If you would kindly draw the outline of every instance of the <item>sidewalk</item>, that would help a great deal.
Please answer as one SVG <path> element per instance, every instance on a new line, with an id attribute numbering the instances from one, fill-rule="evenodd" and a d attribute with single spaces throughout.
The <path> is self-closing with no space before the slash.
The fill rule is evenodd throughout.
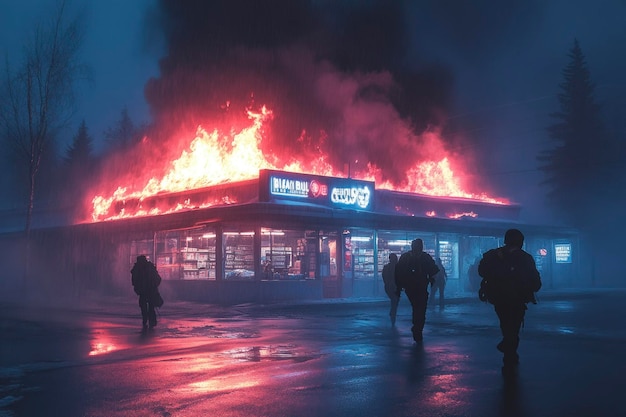
<path id="1" fill-rule="evenodd" d="M 74 299 L 61 300 L 55 305 L 39 305 L 35 303 L 25 303 L 18 300 L 0 300 L 0 315 L 29 311 L 33 312 L 42 311 L 76 312 L 105 314 L 115 312 L 127 312 L 134 315 L 138 309 L 136 296 L 129 292 L 128 296 L 108 296 L 92 295 Z M 187 311 L 202 311 L 215 315 L 228 312 L 232 313 L 233 309 L 261 309 L 311 307 L 315 306 L 332 305 L 336 308 L 344 305 L 352 307 L 356 304 L 385 304 L 389 302 L 388 297 L 353 297 L 351 298 L 331 298 L 315 300 L 295 300 L 267 303 L 250 303 L 231 305 L 218 305 L 193 301 L 171 300 L 165 299 L 165 304 L 160 310 L 162 314 Z M 537 294 L 538 302 L 566 299 L 571 300 L 602 296 L 603 294 L 619 292 L 626 296 L 626 288 L 570 288 L 572 289 L 542 290 Z M 468 293 L 446 299 L 446 305 L 454 305 L 470 303 L 480 304 L 481 302 L 476 295 Z M 406 295 L 402 295 L 402 299 L 406 299 Z"/>

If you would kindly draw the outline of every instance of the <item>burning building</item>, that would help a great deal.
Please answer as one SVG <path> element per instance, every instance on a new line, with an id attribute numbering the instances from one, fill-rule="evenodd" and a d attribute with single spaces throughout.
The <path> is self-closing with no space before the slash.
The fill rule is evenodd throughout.
<path id="1" fill-rule="evenodd" d="M 506 228 L 518 226 L 527 234 L 526 249 L 535 256 L 547 288 L 577 285 L 579 239 L 575 231 L 549 226 L 519 224 L 520 206 L 490 193 L 469 146 L 459 146 L 463 138 L 442 134 L 452 100 L 453 76 L 446 67 L 435 63 L 409 63 L 407 5 L 402 2 L 324 2 L 178 1 L 159 1 L 158 32 L 164 34 L 167 52 L 160 61 L 159 76 L 149 80 L 144 90 L 153 120 L 153 130 L 132 151 L 109 159 L 86 197 L 84 215 L 69 227 L 35 231 L 42 276 L 53 273 L 77 291 L 87 288 L 112 288 L 128 293 L 130 267 L 139 253 L 147 256 L 159 267 L 165 297 L 227 303 L 384 295 L 380 272 L 389 254 L 408 250 L 411 240 L 420 237 L 431 254 L 441 258 L 449 276 L 448 292 L 459 294 L 475 290 L 467 272 L 481 253 L 500 244 Z"/>
<path id="2" fill-rule="evenodd" d="M 384 296 L 381 272 L 391 253 L 399 254 L 409 249 L 412 239 L 422 238 L 427 252 L 441 259 L 448 275 L 448 295 L 473 294 L 478 284 L 470 269 L 485 250 L 501 245 L 505 229 L 518 226 L 526 235 L 525 249 L 534 256 L 547 289 L 577 285 L 579 240 L 576 231 L 550 226 L 519 224 L 520 206 L 482 193 L 469 193 L 451 170 L 450 154 L 419 162 L 409 169 L 408 180 L 395 188 L 382 178 L 379 168 L 369 164 L 367 172 L 356 172 L 354 176 L 339 175 L 322 157 L 302 168 L 300 160 L 277 166 L 277 159 L 261 149 L 263 118 L 270 113 L 264 112 L 249 115 L 253 124 L 230 136 L 200 129 L 190 145 L 162 164 L 146 164 L 130 176 L 105 177 L 88 199 L 85 219 L 71 226 L 33 231 L 45 273 L 63 278 L 49 285 L 71 287 L 74 293 L 85 289 L 129 291 L 129 270 L 139 254 L 145 255 L 155 263 L 163 279 L 162 287 L 165 298 L 228 304 L 243 302 Z"/>

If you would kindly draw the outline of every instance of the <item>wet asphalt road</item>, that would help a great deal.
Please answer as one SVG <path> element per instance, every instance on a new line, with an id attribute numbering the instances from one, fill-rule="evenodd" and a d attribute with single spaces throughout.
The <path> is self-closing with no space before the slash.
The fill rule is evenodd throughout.
<path id="1" fill-rule="evenodd" d="M 496 318 L 491 306 L 472 300 L 454 300 L 443 309 L 429 307 L 423 345 L 414 345 L 410 332 L 410 307 L 403 295 L 396 327 L 391 328 L 384 299 L 348 303 L 336 301 L 303 305 L 239 306 L 228 308 L 190 303 L 168 303 L 162 308 L 158 328 L 145 333 L 140 330 L 139 310 L 134 298 L 102 301 L 97 305 L 75 309 L 26 309 L 0 303 L 0 416 L 362 416 L 626 416 L 626 398 L 624 394 L 626 291 L 595 291 L 542 294 L 539 305 L 531 305 L 521 337 L 519 375 L 514 380 L 501 377 L 501 354 L 494 348 L 500 337 Z"/>

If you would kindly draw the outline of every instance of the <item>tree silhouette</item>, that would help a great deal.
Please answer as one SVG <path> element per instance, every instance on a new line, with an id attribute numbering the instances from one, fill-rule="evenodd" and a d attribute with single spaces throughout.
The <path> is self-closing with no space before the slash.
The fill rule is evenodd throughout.
<path id="1" fill-rule="evenodd" d="M 547 128 L 553 146 L 541 152 L 538 156 L 540 167 L 546 175 L 544 183 L 548 188 L 548 197 L 553 206 L 560 212 L 571 225 L 585 229 L 592 227 L 590 223 L 591 214 L 597 210 L 612 179 L 611 173 L 615 166 L 615 144 L 608 135 L 601 116 L 600 106 L 596 102 L 594 96 L 594 85 L 584 55 L 577 39 L 569 53 L 570 61 L 563 70 L 563 79 L 558 96 L 560 110 L 550 115 L 556 122 Z"/>
<path id="2" fill-rule="evenodd" d="M 24 172 L 28 182 L 23 257 L 24 271 L 22 284 L 30 284 L 31 251 L 31 231 L 35 198 L 40 188 L 41 169 L 55 152 L 54 143 L 56 137 L 71 118 L 74 101 L 74 93 L 77 81 L 86 74 L 87 68 L 79 60 L 83 37 L 82 20 L 77 17 L 67 22 L 65 16 L 65 2 L 61 0 L 55 13 L 48 16 L 45 21 L 33 28 L 32 37 L 24 46 L 23 61 L 14 70 L 11 66 L 7 57 L 5 77 L 0 95 L 0 136 L 5 147 L 9 149 L 19 162 L 18 172 Z"/>
<path id="3" fill-rule="evenodd" d="M 65 165 L 74 168 L 74 167 L 82 169 L 90 165 L 92 156 L 93 146 L 93 141 L 89 134 L 84 119 L 78 129 L 77 133 L 74 137 L 72 142 L 66 149 L 66 155 L 64 159 Z"/>
<path id="4" fill-rule="evenodd" d="M 125 107 L 121 112 L 120 118 L 115 125 L 104 132 L 104 135 L 110 151 L 114 152 L 121 150 L 127 150 L 135 144 L 138 140 L 140 128 L 136 127 L 129 115 L 128 111 Z"/>
<path id="5" fill-rule="evenodd" d="M 65 3 L 61 1 L 56 12 L 48 20 L 34 28 L 32 38 L 25 46 L 22 64 L 13 72 L 7 60 L 6 75 L 0 100 L 0 123 L 2 138 L 6 147 L 23 162 L 28 180 L 28 196 L 25 231 L 27 239 L 30 234 L 35 198 L 41 165 L 45 158 L 54 153 L 54 140 L 59 131 L 66 125 L 72 115 L 75 83 L 86 73 L 86 67 L 79 60 L 79 53 L 82 43 L 84 30 L 78 17 L 66 23 L 65 16 Z"/>
<path id="6" fill-rule="evenodd" d="M 86 185 L 88 185 L 95 172 L 96 159 L 93 154 L 93 141 L 88 131 L 85 121 L 83 120 L 77 131 L 71 143 L 66 149 L 66 154 L 63 160 L 63 167 L 62 172 L 64 193 L 68 207 L 76 208 L 75 214 L 80 207 L 79 201 L 83 194 Z"/>

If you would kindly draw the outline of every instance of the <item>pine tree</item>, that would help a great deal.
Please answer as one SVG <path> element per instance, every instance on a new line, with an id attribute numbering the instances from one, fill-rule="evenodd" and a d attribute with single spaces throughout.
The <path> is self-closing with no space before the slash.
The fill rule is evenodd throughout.
<path id="1" fill-rule="evenodd" d="M 548 197 L 555 208 L 575 227 L 590 228 L 589 220 L 592 212 L 598 208 L 598 200 L 603 198 L 604 186 L 611 181 L 611 168 L 615 167 L 613 152 L 614 145 L 606 131 L 601 115 L 600 107 L 596 102 L 594 96 L 594 85 L 584 55 L 577 39 L 569 54 L 570 61 L 563 70 L 563 81 L 560 85 L 558 99 L 561 109 L 550 116 L 557 121 L 547 128 L 553 146 L 539 154 L 540 167 L 546 175 L 545 184 L 548 188 Z"/>
<path id="2" fill-rule="evenodd" d="M 72 143 L 66 149 L 66 155 L 64 159 L 64 164 L 73 170 L 76 169 L 82 170 L 89 167 L 91 163 L 93 148 L 93 141 L 89 134 L 84 119 L 78 129 L 77 133 L 74 137 Z"/>
<path id="3" fill-rule="evenodd" d="M 73 220 L 80 212 L 86 188 L 91 182 L 96 173 L 97 167 L 96 158 L 93 154 L 93 141 L 88 131 L 85 121 L 83 120 L 78 129 L 76 134 L 73 138 L 72 142 L 66 149 L 66 153 L 63 159 L 63 166 L 61 170 L 62 177 L 60 185 L 64 199 L 64 205 L 69 212 L 70 220 Z"/>
<path id="4" fill-rule="evenodd" d="M 126 108 L 123 108 L 120 118 L 114 127 L 107 129 L 104 133 L 107 143 L 112 151 L 123 150 L 129 149 L 137 141 L 139 133 L 137 128 L 130 117 Z"/>

